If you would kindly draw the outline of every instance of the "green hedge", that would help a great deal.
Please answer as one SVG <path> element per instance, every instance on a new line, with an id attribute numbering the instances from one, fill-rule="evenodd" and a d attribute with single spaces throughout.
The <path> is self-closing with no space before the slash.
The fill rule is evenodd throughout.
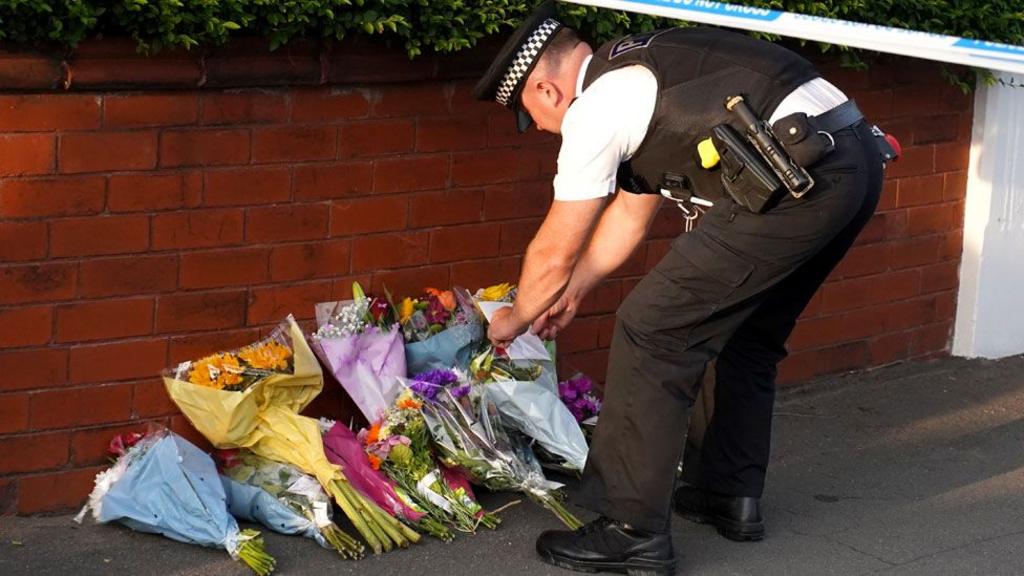
<path id="1" fill-rule="evenodd" d="M 223 44 L 231 35 L 258 35 L 269 39 L 275 48 L 297 37 L 342 37 L 359 34 L 381 35 L 401 43 L 412 57 L 428 51 L 449 52 L 473 46 L 480 38 L 512 28 L 535 1 L 495 0 L 469 1 L 455 0 L 0 0 L 0 43 L 67 49 L 86 38 L 102 35 L 132 36 L 143 50 L 153 51 L 168 47 L 188 47 Z M 1024 43 L 1024 11 L 1021 0 L 747 0 L 743 4 L 1019 44 Z M 629 32 L 647 30 L 667 24 L 664 20 L 562 3 L 563 17 L 596 41 Z"/>

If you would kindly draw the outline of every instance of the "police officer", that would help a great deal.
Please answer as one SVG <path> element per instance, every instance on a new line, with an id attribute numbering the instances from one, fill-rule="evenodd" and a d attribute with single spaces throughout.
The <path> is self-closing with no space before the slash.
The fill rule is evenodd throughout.
<path id="1" fill-rule="evenodd" d="M 581 484 L 579 502 L 600 516 L 579 531 L 549 531 L 538 537 L 537 550 L 544 561 L 575 570 L 673 574 L 676 563 L 669 532 L 674 489 L 676 510 L 686 517 L 712 522 L 724 536 L 739 540 L 758 540 L 765 534 L 759 504 L 767 464 L 776 367 L 797 317 L 872 215 L 881 191 L 883 164 L 876 138 L 853 103 L 803 58 L 780 46 L 716 28 L 676 28 L 622 38 L 593 50 L 557 20 L 552 2 L 537 8 L 508 41 L 474 91 L 477 98 L 496 101 L 515 112 L 520 132 L 530 127 L 562 135 L 551 208 L 525 253 L 516 305 L 495 315 L 487 332 L 494 345 L 505 345 L 530 327 L 543 337 L 553 337 L 570 322 L 584 296 L 628 258 L 643 240 L 666 191 L 678 199 L 695 195 L 699 204 L 713 203 L 694 231 L 680 235 L 657 266 L 632 290 L 617 312 L 607 374 L 603 408 Z M 744 140 L 750 126 L 724 104 L 737 95 L 753 115 L 773 125 L 778 140 L 809 177 L 809 190 L 786 181 L 768 195 L 756 186 L 734 185 L 755 172 L 755 160 L 771 167 L 771 154 L 751 144 L 744 152 L 757 157 L 744 165 L 742 151 L 718 137 L 711 142 L 722 159 L 720 168 L 708 170 L 715 153 L 699 143 L 725 124 Z M 717 357 L 714 411 L 700 446 L 684 464 L 685 484 L 674 488 L 689 414 L 707 363 Z"/>

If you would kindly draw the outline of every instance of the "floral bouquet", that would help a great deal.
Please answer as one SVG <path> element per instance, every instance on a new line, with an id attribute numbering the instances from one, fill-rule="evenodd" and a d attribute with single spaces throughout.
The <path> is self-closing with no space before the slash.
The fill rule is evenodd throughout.
<path id="1" fill-rule="evenodd" d="M 415 299 L 405 298 L 398 306 L 400 322 L 406 344 L 405 348 L 408 372 L 413 374 L 435 369 L 443 369 L 455 366 L 465 368 L 473 352 L 484 339 L 483 325 L 472 298 L 466 290 L 457 287 L 449 291 L 441 291 L 427 287 L 424 296 Z"/>
<path id="2" fill-rule="evenodd" d="M 381 420 L 360 432 L 359 437 L 365 448 L 372 467 L 382 470 L 393 480 L 401 491 L 411 497 L 421 509 L 435 521 L 450 524 L 460 531 L 474 532 L 479 524 L 492 529 L 498 525 L 498 518 L 485 512 L 464 486 L 454 487 L 436 463 L 430 444 L 430 435 L 421 409 L 423 405 L 409 389 L 399 396 L 394 405 Z"/>
<path id="3" fill-rule="evenodd" d="M 354 300 L 317 304 L 317 321 L 319 328 L 310 338 L 313 350 L 353 400 L 366 419 L 371 422 L 380 417 L 401 390 L 396 378 L 406 375 L 406 360 L 403 340 L 394 308 L 389 302 L 391 297 L 368 297 L 358 283 L 353 283 Z"/>
<path id="4" fill-rule="evenodd" d="M 271 573 L 276 565 L 274 559 L 265 552 L 262 536 L 255 530 L 241 530 L 226 507 L 226 496 L 213 461 L 209 456 L 184 439 L 166 430 L 159 430 L 148 435 L 123 452 L 112 467 L 97 475 L 96 484 L 85 506 L 75 519 L 79 523 L 89 511 L 100 524 L 116 521 L 136 531 L 160 534 L 182 542 L 226 549 L 233 558 L 246 564 L 257 574 L 263 576 Z"/>
<path id="5" fill-rule="evenodd" d="M 550 368 L 541 362 L 511 360 L 505 354 L 488 346 L 471 361 L 471 374 L 475 381 L 485 384 L 487 398 L 501 414 L 504 424 L 537 442 L 544 451 L 556 458 L 558 468 L 574 472 L 582 471 L 587 457 L 588 447 L 582 431 L 574 416 L 558 397 L 555 384 L 549 386 L 547 382 L 556 380 Z"/>
<path id="6" fill-rule="evenodd" d="M 357 436 L 344 424 L 322 421 L 324 432 L 324 445 L 328 460 L 342 467 L 356 489 L 371 499 L 384 510 L 414 526 L 421 531 L 432 535 L 444 541 L 452 541 L 452 534 L 446 525 L 426 514 L 415 502 L 391 481 L 377 468 L 373 467 Z"/>
<path id="7" fill-rule="evenodd" d="M 289 465 L 268 460 L 246 450 L 220 452 L 222 481 L 228 500 L 228 509 L 235 518 L 259 523 L 277 532 L 290 535 L 301 535 L 315 540 L 324 548 L 333 549 L 350 558 L 361 557 L 362 545 L 340 529 L 332 520 L 332 502 L 316 479 Z"/>
<path id="8" fill-rule="evenodd" d="M 264 458 L 290 464 L 315 477 L 339 505 L 375 553 L 418 541 L 419 535 L 381 509 L 356 491 L 338 466 L 331 464 L 326 458 L 317 420 L 298 415 L 322 389 L 323 375 L 295 320 L 290 316 L 265 339 L 236 351 L 218 353 L 196 361 L 184 362 L 164 373 L 164 383 L 169 395 L 196 429 L 218 448 L 248 448 Z M 358 554 L 358 550 L 352 549 L 347 553 Z"/>
<path id="9" fill-rule="evenodd" d="M 580 528 L 581 524 L 562 504 L 556 491 L 562 486 L 547 480 L 528 445 L 522 441 L 522 436 L 508 434 L 502 425 L 498 411 L 486 398 L 486 388 L 482 386 L 473 387 L 461 381 L 459 375 L 451 371 L 438 371 L 413 379 L 410 387 L 423 401 L 422 412 L 443 464 L 465 471 L 470 480 L 491 490 L 519 491 L 549 509 L 570 529 Z"/>
<path id="10" fill-rule="evenodd" d="M 568 380 L 557 383 L 559 397 L 570 411 L 583 430 L 588 440 L 596 423 L 602 404 L 595 394 L 593 381 L 588 377 L 581 374 L 577 374 Z"/>

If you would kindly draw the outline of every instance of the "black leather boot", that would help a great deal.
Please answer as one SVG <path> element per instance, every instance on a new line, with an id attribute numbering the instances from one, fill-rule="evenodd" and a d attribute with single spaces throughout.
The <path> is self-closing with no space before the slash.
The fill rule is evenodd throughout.
<path id="1" fill-rule="evenodd" d="M 646 532 L 632 528 L 624 523 L 602 517 L 575 531 L 548 531 L 541 534 L 536 543 L 537 552 L 545 562 L 571 570 L 583 572 L 614 572 L 637 576 L 670 576 L 675 574 L 676 563 L 670 535 Z"/>
<path id="2" fill-rule="evenodd" d="M 735 541 L 754 541 L 763 540 L 765 533 L 764 524 L 760 509 L 759 498 L 730 496 L 718 494 L 687 485 L 682 485 L 676 489 L 674 496 L 675 511 L 685 518 L 695 522 L 712 524 L 722 536 Z"/>

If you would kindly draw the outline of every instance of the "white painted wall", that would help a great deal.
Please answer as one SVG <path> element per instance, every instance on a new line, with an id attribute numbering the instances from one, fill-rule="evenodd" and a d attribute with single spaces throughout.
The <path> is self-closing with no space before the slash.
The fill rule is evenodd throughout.
<path id="1" fill-rule="evenodd" d="M 957 356 L 995 358 L 1024 353 L 1024 85 L 1024 78 L 1004 73 L 1001 77 L 1007 83 L 1017 83 L 1016 87 L 1002 85 L 984 86 L 977 90 L 965 208 L 964 241 L 957 310 L 952 353 Z"/>

